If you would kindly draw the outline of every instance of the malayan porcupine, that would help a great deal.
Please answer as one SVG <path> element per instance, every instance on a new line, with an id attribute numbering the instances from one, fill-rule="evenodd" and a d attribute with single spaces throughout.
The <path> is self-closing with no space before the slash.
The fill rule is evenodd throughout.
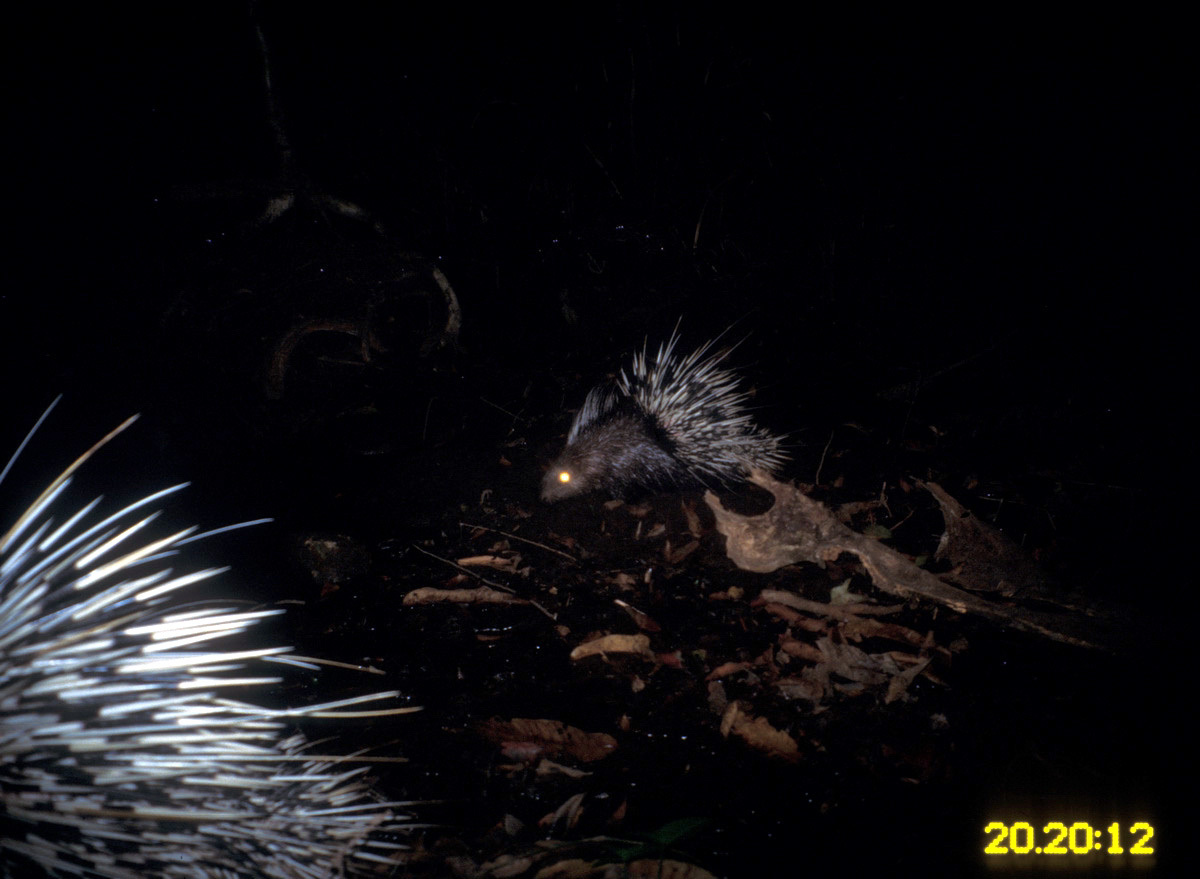
<path id="1" fill-rule="evenodd" d="M 566 447 L 547 472 L 542 483 L 541 498 L 549 503 L 593 490 L 624 499 L 639 491 L 726 484 L 744 479 L 755 467 L 774 474 L 787 462 L 779 438 L 756 426 L 746 409 L 747 393 L 740 389 L 740 376 L 722 364 L 729 350 L 709 354 L 716 340 L 706 343 L 685 357 L 675 357 L 678 328 L 650 359 L 647 345 L 634 355 L 629 375 L 623 369 L 614 382 L 592 388 L 570 427 Z"/>
<path id="2" fill-rule="evenodd" d="M 265 661 L 313 668 L 311 660 L 287 655 L 287 648 L 214 649 L 213 640 L 242 634 L 279 610 L 247 610 L 233 602 L 181 601 L 179 591 L 223 571 L 217 567 L 176 573 L 165 560 L 199 537 L 192 529 L 149 539 L 142 534 L 159 514 L 146 509 L 185 485 L 173 486 L 106 515 L 99 497 L 77 509 L 60 509 L 79 466 L 134 420 L 129 419 L 65 469 L 0 536 L 0 874 L 10 879 L 40 875 L 89 879 L 144 879 L 148 877 L 312 879 L 375 874 L 384 865 L 395 865 L 405 846 L 396 839 L 411 828 L 401 803 L 380 801 L 364 782 L 361 761 L 316 753 L 301 735 L 285 733 L 289 719 L 403 712 L 410 708 L 357 712 L 352 706 L 398 694 L 381 693 L 295 709 L 269 709 L 231 697 L 234 688 L 277 682 Z M 0 473 L 2 483 L 34 431 Z"/>

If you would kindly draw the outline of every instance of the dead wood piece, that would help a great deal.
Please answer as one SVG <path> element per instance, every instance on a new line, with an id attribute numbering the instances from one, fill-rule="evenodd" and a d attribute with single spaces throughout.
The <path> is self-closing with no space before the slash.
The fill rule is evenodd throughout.
<path id="1" fill-rule="evenodd" d="M 726 555 L 743 569 L 766 574 L 786 565 L 806 561 L 824 566 L 846 552 L 856 556 L 878 589 L 906 599 L 916 597 L 932 600 L 959 613 L 969 613 L 1062 642 L 1094 648 L 1116 640 L 1115 633 L 1107 633 L 1099 618 L 1049 614 L 1026 608 L 992 603 L 953 586 L 915 565 L 911 560 L 874 539 L 858 534 L 840 522 L 828 508 L 793 487 L 757 470 L 750 479 L 775 495 L 775 505 L 759 516 L 743 516 L 725 509 L 715 495 L 708 491 L 704 497 L 715 517 L 717 529 L 726 537 Z"/>

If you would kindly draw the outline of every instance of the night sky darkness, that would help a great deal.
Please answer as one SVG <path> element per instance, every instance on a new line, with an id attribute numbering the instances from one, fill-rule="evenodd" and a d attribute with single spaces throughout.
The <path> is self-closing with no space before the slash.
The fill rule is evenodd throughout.
<path id="1" fill-rule="evenodd" d="M 1152 579 L 1165 601 L 1180 583 L 1148 562 L 1163 529 L 1178 531 L 1195 370 L 1191 307 L 1197 285 L 1183 248 L 1194 249 L 1196 74 L 1179 22 L 1087 19 L 1067 27 L 1033 18 L 968 21 L 833 18 L 801 11 L 795 24 L 735 3 L 716 11 L 620 2 L 529 14 L 505 5 L 483 15 L 444 4 L 334 3 L 319 13 L 267 1 L 258 15 L 271 48 L 278 97 L 300 169 L 327 192 L 365 207 L 387 228 L 390 246 L 438 261 L 463 303 L 462 351 L 451 360 L 466 399 L 493 398 L 528 418 L 527 502 L 535 497 L 540 449 L 552 445 L 588 385 L 645 337 L 667 334 L 681 315 L 688 340 L 698 341 L 732 325 L 770 427 L 797 438 L 797 476 L 810 479 L 830 430 L 877 412 L 888 390 L 925 380 L 918 404 L 891 408 L 875 425 L 907 440 L 902 422 L 946 424 L 963 442 L 958 472 L 1002 481 L 1045 469 L 1115 489 L 1089 518 L 1062 526 L 1119 552 L 1099 561 L 1087 542 L 1067 548 L 1066 573 L 1084 571 L 1110 593 L 1136 593 L 1133 577 Z M 195 326 L 222 326 L 202 290 L 222 285 L 217 265 L 254 265 L 246 224 L 262 209 L 279 169 L 267 123 L 260 57 L 246 3 L 163 4 L 136 17 L 95 5 L 15 21 L 7 27 L 5 281 L 0 290 L 5 442 L 13 445 L 56 393 L 64 393 L 72 444 L 139 410 L 196 446 L 163 467 L 233 468 L 229 518 L 271 513 L 270 489 L 235 464 L 253 412 L 253 376 L 231 377 L 247 336 L 202 336 Z M 362 243 L 365 233 L 343 220 L 302 213 L 260 238 Z M 477 426 L 444 449 L 494 459 L 506 432 Z M 203 317 L 178 317 L 187 300 Z"/>
<path id="2" fill-rule="evenodd" d="M 861 359 L 846 336 L 877 321 L 896 335 L 934 331 L 970 347 L 1016 329 L 1043 379 L 1115 388 L 1123 405 L 1143 397 L 1146 374 L 1130 375 L 1129 363 L 1168 346 L 1144 347 L 1146 333 L 1172 338 L 1162 307 L 1182 286 L 1173 271 L 1185 228 L 1179 224 L 1192 80 L 1169 23 L 1094 22 L 1091 33 L 1007 20 L 965 25 L 953 35 L 909 21 L 811 20 L 786 28 L 770 16 L 615 6 L 537 16 L 404 10 L 395 4 L 339 4 L 340 12 L 305 13 L 267 2 L 260 16 L 273 49 L 279 97 L 300 164 L 321 185 L 372 210 L 403 245 L 463 272 L 500 267 L 502 294 L 467 309 L 467 332 L 482 307 L 555 339 L 559 287 L 578 282 L 577 252 L 615 238 L 618 226 L 663 245 L 667 256 L 644 269 L 656 284 L 674 268 L 679 288 L 738 273 L 752 298 L 712 317 L 717 324 L 759 307 L 775 318 L 796 316 L 807 337 L 835 334 L 844 360 Z M 198 187 L 231 187 L 275 173 L 252 25 L 244 4 L 218 2 L 128 19 L 79 10 L 14 29 L 8 101 L 13 254 L 5 307 L 37 307 L 50 298 L 58 324 L 72 325 L 63 288 L 75 288 L 92 324 L 115 304 L 137 312 L 179 251 L 231 232 L 241 216 L 181 230 L 177 204 Z M 638 287 L 636 278 L 604 278 L 610 286 Z"/>

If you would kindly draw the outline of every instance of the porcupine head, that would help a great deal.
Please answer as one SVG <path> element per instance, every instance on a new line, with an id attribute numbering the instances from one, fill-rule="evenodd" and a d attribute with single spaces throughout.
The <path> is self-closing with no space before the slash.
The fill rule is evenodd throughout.
<path id="1" fill-rule="evenodd" d="M 740 389 L 740 376 L 722 364 L 729 351 L 710 354 L 711 341 L 684 357 L 676 357 L 677 332 L 650 357 L 645 346 L 633 358 L 629 374 L 623 369 L 615 382 L 592 388 L 574 419 L 563 450 L 542 479 L 541 498 L 549 503 L 593 491 L 625 499 L 649 491 L 705 486 L 713 487 L 745 479 L 754 467 L 775 474 L 786 461 L 779 438 L 756 426 L 746 409 L 747 394 Z"/>

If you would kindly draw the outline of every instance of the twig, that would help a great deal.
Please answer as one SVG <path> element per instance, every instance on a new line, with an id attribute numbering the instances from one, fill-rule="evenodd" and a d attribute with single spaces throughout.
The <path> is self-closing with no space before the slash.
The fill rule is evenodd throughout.
<path id="1" fill-rule="evenodd" d="M 485 526 L 460 521 L 460 527 L 475 528 L 502 535 L 511 539 L 535 546 L 549 552 L 557 554 L 573 562 L 578 561 L 574 557 L 567 553 L 553 548 L 541 543 L 524 538 L 514 534 Z"/>
<path id="2" fill-rule="evenodd" d="M 511 594 L 516 595 L 516 590 L 507 586 L 480 576 L 474 572 L 445 558 L 423 549 L 415 544 L 412 544 L 413 548 L 422 553 L 443 563 L 480 582 Z M 529 600 L 529 604 L 537 609 L 552 621 L 557 621 L 557 617 L 535 601 Z"/>

